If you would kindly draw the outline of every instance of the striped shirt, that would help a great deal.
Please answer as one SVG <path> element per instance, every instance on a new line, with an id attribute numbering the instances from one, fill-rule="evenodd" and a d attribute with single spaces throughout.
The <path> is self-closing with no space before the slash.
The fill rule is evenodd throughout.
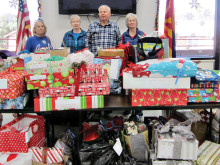
<path id="1" fill-rule="evenodd" d="M 107 25 L 103 26 L 99 23 L 101 22 L 95 22 L 91 23 L 88 29 L 86 39 L 86 47 L 95 55 L 97 55 L 97 50 L 100 49 L 104 49 L 114 47 L 117 45 L 119 45 L 121 41 L 121 36 L 119 28 L 116 23 L 111 22 L 109 21 Z"/>

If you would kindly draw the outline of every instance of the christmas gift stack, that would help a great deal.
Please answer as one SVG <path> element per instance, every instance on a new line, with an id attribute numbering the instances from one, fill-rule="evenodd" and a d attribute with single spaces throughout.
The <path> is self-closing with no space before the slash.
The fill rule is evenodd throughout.
<path id="1" fill-rule="evenodd" d="M 99 51 L 98 52 L 98 57 L 94 58 L 93 63 L 96 64 L 102 64 L 104 69 L 108 70 L 107 71 L 108 76 L 110 84 L 110 93 L 113 94 L 121 94 L 122 87 L 120 77 L 121 69 L 125 67 L 126 58 L 124 55 L 124 50 L 122 49 L 104 49 Z"/>
<path id="2" fill-rule="evenodd" d="M 108 81 L 107 76 L 102 67 L 102 65 L 88 64 L 86 67 L 84 63 L 78 67 L 73 69 L 67 73 L 62 72 L 58 73 L 53 72 L 52 76 L 49 74 L 43 77 L 49 78 L 48 77 L 53 79 L 49 79 L 52 84 L 42 86 L 42 83 L 40 83 L 39 96 L 36 97 L 34 101 L 35 111 L 51 111 L 62 110 L 81 109 L 98 108 L 102 108 L 104 103 L 104 95 L 109 94 L 109 85 Z M 66 82 L 60 82 L 65 79 Z M 56 82 L 56 77 L 58 79 Z M 47 82 L 44 81 L 46 85 Z"/>
<path id="3" fill-rule="evenodd" d="M 172 162 L 175 164 L 181 164 L 192 165 L 194 160 L 197 160 L 198 146 L 198 142 L 194 135 L 190 130 L 191 126 L 191 122 L 189 121 L 182 123 L 174 119 L 170 119 L 163 127 L 156 130 L 154 132 L 153 152 L 150 154 L 154 154 L 156 156 L 151 156 L 152 164 L 156 165 L 163 164 L 168 164 Z"/>
<path id="4" fill-rule="evenodd" d="M 140 62 L 123 70 L 123 89 L 132 89 L 132 95 L 131 102 L 132 106 L 154 106 L 183 105 L 187 105 L 187 91 L 190 87 L 190 77 L 194 77 L 196 75 L 197 67 L 196 63 L 189 60 L 184 59 L 172 58 L 168 58 L 164 59 L 152 59 Z"/>
<path id="5" fill-rule="evenodd" d="M 192 79 L 192 83 L 191 88 L 193 89 L 188 90 L 188 102 L 220 102 L 220 96 L 219 89 L 220 91 L 219 85 L 220 77 L 219 75 L 220 71 L 214 70 L 210 70 L 206 69 L 208 70 L 198 70 L 196 75 L 195 79 Z"/>
<path id="6" fill-rule="evenodd" d="M 23 109 L 27 102 L 29 98 L 29 96 L 26 92 L 25 94 L 26 88 L 24 78 L 24 77 L 26 73 L 25 71 L 17 71 L 10 68 L 9 68 L 4 71 L 0 72 L 0 109 Z"/>

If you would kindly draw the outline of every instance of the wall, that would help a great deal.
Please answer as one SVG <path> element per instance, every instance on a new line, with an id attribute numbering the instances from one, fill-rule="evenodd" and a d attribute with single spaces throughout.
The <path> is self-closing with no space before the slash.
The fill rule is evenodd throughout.
<path id="1" fill-rule="evenodd" d="M 56 48 L 60 47 L 64 33 L 72 29 L 71 28 L 69 21 L 70 16 L 68 15 L 59 15 L 58 6 L 58 0 L 45 0 L 43 1 L 42 2 L 42 18 L 45 22 L 47 26 L 48 30 L 47 34 L 51 40 L 53 47 Z M 139 22 L 139 26 L 138 24 L 139 29 L 143 31 L 147 34 L 151 33 L 154 29 L 154 23 L 156 11 L 156 0 L 137 0 L 137 14 Z M 110 20 L 117 23 L 120 29 L 121 33 L 125 32 L 127 29 L 125 25 L 125 16 L 111 16 Z M 94 21 L 98 19 L 92 16 L 88 16 L 89 20 L 88 21 L 87 16 L 81 16 L 81 28 L 86 31 L 87 31 L 89 24 Z"/>

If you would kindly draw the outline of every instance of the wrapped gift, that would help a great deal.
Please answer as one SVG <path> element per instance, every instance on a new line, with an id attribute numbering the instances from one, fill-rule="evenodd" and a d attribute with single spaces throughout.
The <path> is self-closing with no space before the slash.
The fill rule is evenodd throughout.
<path id="1" fill-rule="evenodd" d="M 99 50 L 98 52 L 98 56 L 103 57 L 116 57 L 117 56 L 124 57 L 124 50 L 122 49 L 102 49 L 104 50 Z"/>
<path id="2" fill-rule="evenodd" d="M 188 89 L 187 94 L 189 96 L 206 96 L 204 97 L 211 96 L 220 96 L 219 93 L 219 91 L 220 89 L 207 88 L 205 89 Z"/>
<path id="3" fill-rule="evenodd" d="M 12 59 L 14 58 L 10 59 L 10 57 L 8 61 L 8 59 L 6 60 L 7 62 L 8 67 L 12 68 L 14 70 L 24 70 L 24 61 L 25 60 L 21 59 L 14 57 L 17 59 Z M 14 61 L 16 62 L 13 62 Z"/>
<path id="4" fill-rule="evenodd" d="M 107 72 L 110 84 L 110 93 L 115 94 L 120 94 L 121 92 L 121 81 L 119 79 L 120 72 L 122 64 L 122 59 L 120 58 L 114 58 L 110 59 L 108 58 L 104 59 L 100 58 L 94 58 L 94 59 L 93 63 L 96 64 L 103 64 L 103 68 L 107 70 Z"/>
<path id="5" fill-rule="evenodd" d="M 209 96 L 187 96 L 187 101 L 190 102 L 205 102 L 203 103 L 210 102 L 220 102 L 220 96 L 216 96 L 213 95 Z"/>
<path id="6" fill-rule="evenodd" d="M 26 105 L 30 97 L 30 93 L 24 93 L 24 94 L 14 99 L 0 99 L 0 109 L 24 109 L 24 108 Z"/>
<path id="7" fill-rule="evenodd" d="M 132 89 L 132 106 L 159 106 L 182 105 L 187 105 L 187 89 Z"/>
<path id="8" fill-rule="evenodd" d="M 56 56 L 67 57 L 70 53 L 70 48 L 69 47 L 66 47 L 62 48 L 50 50 L 50 55 L 52 56 Z"/>
<path id="9" fill-rule="evenodd" d="M 184 161 L 170 160 L 153 160 L 152 163 L 152 165 L 195 165 L 193 161 Z"/>
<path id="10" fill-rule="evenodd" d="M 30 147 L 30 152 L 31 152 L 33 156 L 32 155 L 33 164 L 39 165 L 37 164 L 40 163 L 42 164 L 40 165 L 47 164 L 51 164 L 55 165 L 56 164 L 60 164 L 62 165 L 63 163 L 64 158 L 63 153 L 63 149 L 53 148 L 55 147 L 51 148 L 36 147 L 32 147 L 31 149 Z"/>
<path id="11" fill-rule="evenodd" d="M 74 84 L 75 80 L 74 79 L 70 79 L 67 78 L 63 79 L 58 79 L 42 81 L 38 80 L 34 81 L 28 81 L 27 84 L 27 90 L 31 90 L 36 89 L 47 87 L 57 87 L 68 86 L 72 86 Z"/>
<path id="12" fill-rule="evenodd" d="M 124 135 L 124 138 L 129 151 L 132 156 L 133 157 L 138 160 L 141 161 L 147 161 L 146 158 L 147 153 L 148 155 L 147 150 L 147 145 L 149 145 L 148 132 L 147 130 L 143 132 L 135 135 L 129 135 L 131 136 Z"/>
<path id="13" fill-rule="evenodd" d="M 78 96 L 95 95 L 108 95 L 110 92 L 109 84 L 108 80 L 107 73 L 106 73 L 103 78 L 103 82 L 99 83 L 80 83 L 79 85 L 79 89 Z M 58 97 L 71 96 L 75 96 L 75 86 L 73 85 L 74 86 L 56 87 L 50 88 L 48 87 L 44 88 L 40 88 L 39 91 L 39 96 L 42 97 Z"/>
<path id="14" fill-rule="evenodd" d="M 133 122 L 135 121 L 131 121 L 129 122 L 124 122 L 124 126 L 125 132 L 127 135 L 137 135 L 138 134 L 138 130 L 137 125 Z"/>
<path id="15" fill-rule="evenodd" d="M 0 165 L 31 165 L 32 163 L 32 154 L 30 152 L 26 153 L 7 153 L 3 152 L 5 153 L 0 153 Z"/>
<path id="16" fill-rule="evenodd" d="M 110 91 L 110 87 L 107 75 L 107 71 L 105 69 L 105 73 L 103 77 L 103 81 L 99 83 L 80 83 L 79 86 L 79 91 L 78 95 L 80 96 L 93 95 L 109 95 Z"/>
<path id="17" fill-rule="evenodd" d="M 172 77 L 174 76 L 179 78 L 180 77 L 192 77 L 196 76 L 197 68 L 197 64 L 189 60 L 177 58 L 167 58 L 165 59 L 151 59 L 144 61 L 138 63 L 133 66 L 132 67 L 132 73 L 134 77 L 140 77 L 144 76 L 151 77 Z"/>
<path id="18" fill-rule="evenodd" d="M 169 132 L 165 133 L 160 133 L 156 134 L 155 139 L 156 137 L 156 145 L 155 143 L 156 149 L 156 154 L 157 158 L 162 159 L 172 159 L 191 160 L 197 160 L 198 146 L 198 142 L 196 139 L 192 140 L 193 139 L 188 139 L 187 140 L 188 136 L 180 133 L 174 132 Z"/>
<path id="19" fill-rule="evenodd" d="M 26 82 L 30 81 L 43 80 L 50 80 L 52 81 L 54 79 L 63 79 L 67 78 L 70 79 L 74 79 L 74 71 L 73 69 L 69 69 L 69 71 L 65 72 L 55 72 L 50 74 L 50 73 L 34 74 L 28 74 L 25 76 L 25 80 Z"/>
<path id="20" fill-rule="evenodd" d="M 60 60 L 54 61 L 37 60 L 33 61 L 33 60 L 25 64 L 26 65 L 27 73 L 30 74 L 34 74 L 49 73 L 51 74 L 55 72 L 68 72 L 71 68 L 72 66 L 68 58 L 60 57 Z M 53 56 L 53 59 L 52 56 L 50 60 L 56 60 L 55 57 L 57 56 Z"/>
<path id="21" fill-rule="evenodd" d="M 75 86 L 66 86 L 64 87 L 54 87 L 50 88 L 48 87 L 44 88 L 40 88 L 38 91 L 40 97 L 64 97 L 75 96 Z"/>
<path id="22" fill-rule="evenodd" d="M 41 147 L 45 145 L 45 134 L 44 117 L 36 115 L 31 115 L 25 114 L 4 125 L 0 128 L 0 152 L 28 152 L 28 148 L 31 147 L 35 146 L 37 147 Z"/>
<path id="23" fill-rule="evenodd" d="M 48 54 L 50 50 L 48 47 L 44 47 L 36 49 L 34 53 L 37 54 Z"/>
<path id="24" fill-rule="evenodd" d="M 198 158 L 196 162 L 197 164 L 202 165 L 219 165 L 220 163 L 220 146 L 219 144 L 208 141 L 205 141 L 199 148 L 198 154 Z"/>
<path id="25" fill-rule="evenodd" d="M 72 64 L 73 63 L 81 63 L 83 61 L 87 64 L 93 64 L 94 54 L 91 52 L 86 48 L 87 49 L 84 49 L 75 53 L 69 54 L 68 57 Z"/>
<path id="26" fill-rule="evenodd" d="M 215 89 L 219 88 L 219 83 L 218 82 L 210 81 L 197 81 L 193 79 L 192 78 L 191 87 L 191 88 L 195 89 L 200 88 L 198 89 L 203 89 L 210 88 L 214 89 L 217 88 Z"/>
<path id="27" fill-rule="evenodd" d="M 24 77 L 26 73 L 25 71 L 12 71 L 8 69 L 2 72 L 0 72 L 0 98 L 3 99 L 14 99 L 21 95 L 25 92 L 25 88 Z"/>
<path id="28" fill-rule="evenodd" d="M 80 74 L 80 82 L 85 83 L 94 83 L 101 82 L 103 81 L 103 77 L 104 71 L 102 66 L 104 65 L 100 64 L 89 64 L 87 65 L 86 66 L 86 71 L 82 70 Z M 75 75 L 77 79 L 77 75 L 79 71 L 79 69 L 78 68 L 74 68 L 75 72 Z"/>
<path id="29" fill-rule="evenodd" d="M 149 78 L 144 76 L 142 77 L 133 77 L 132 73 L 129 70 L 127 73 L 126 69 L 123 73 L 123 88 L 126 89 L 134 89 L 132 88 L 139 89 L 181 89 L 186 88 L 184 89 L 190 88 L 190 78 L 186 77 L 187 78 L 179 78 L 177 84 L 175 83 L 177 78 L 172 77 L 168 78 L 164 77 L 158 78 Z"/>
<path id="30" fill-rule="evenodd" d="M 104 107 L 104 96 L 102 95 L 98 95 L 100 96 L 84 96 L 66 97 L 48 98 L 41 98 L 38 96 L 35 97 L 34 102 L 34 110 L 35 112 L 46 111 L 51 111 L 66 110 L 83 109 L 102 108 Z"/>

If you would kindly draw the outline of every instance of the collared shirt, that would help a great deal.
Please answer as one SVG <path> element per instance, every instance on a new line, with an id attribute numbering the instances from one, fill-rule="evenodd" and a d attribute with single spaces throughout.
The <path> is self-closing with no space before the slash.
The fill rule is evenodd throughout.
<path id="1" fill-rule="evenodd" d="M 63 38 L 63 42 L 65 42 L 60 45 L 63 47 L 70 47 L 70 53 L 75 53 L 77 51 L 81 50 L 85 48 L 85 43 L 86 33 L 85 31 L 81 29 L 81 32 L 78 37 L 77 40 L 74 39 L 73 30 L 66 32 Z"/>
<path id="2" fill-rule="evenodd" d="M 91 23 L 88 29 L 86 39 L 86 47 L 95 55 L 97 55 L 97 50 L 100 49 L 104 49 L 114 47 L 117 45 L 119 45 L 121 41 L 121 36 L 119 28 L 116 23 L 111 22 L 109 21 L 107 25 L 103 26 L 99 23 L 101 22 L 95 22 Z"/>
<path id="3" fill-rule="evenodd" d="M 137 42 L 140 37 L 138 36 L 142 36 L 145 35 L 143 36 L 147 35 L 142 31 L 140 31 L 137 27 L 137 31 L 135 36 L 131 37 L 129 33 L 129 30 L 128 30 L 122 34 L 122 43 L 124 44 L 128 42 L 129 42 L 130 45 L 137 45 Z"/>

